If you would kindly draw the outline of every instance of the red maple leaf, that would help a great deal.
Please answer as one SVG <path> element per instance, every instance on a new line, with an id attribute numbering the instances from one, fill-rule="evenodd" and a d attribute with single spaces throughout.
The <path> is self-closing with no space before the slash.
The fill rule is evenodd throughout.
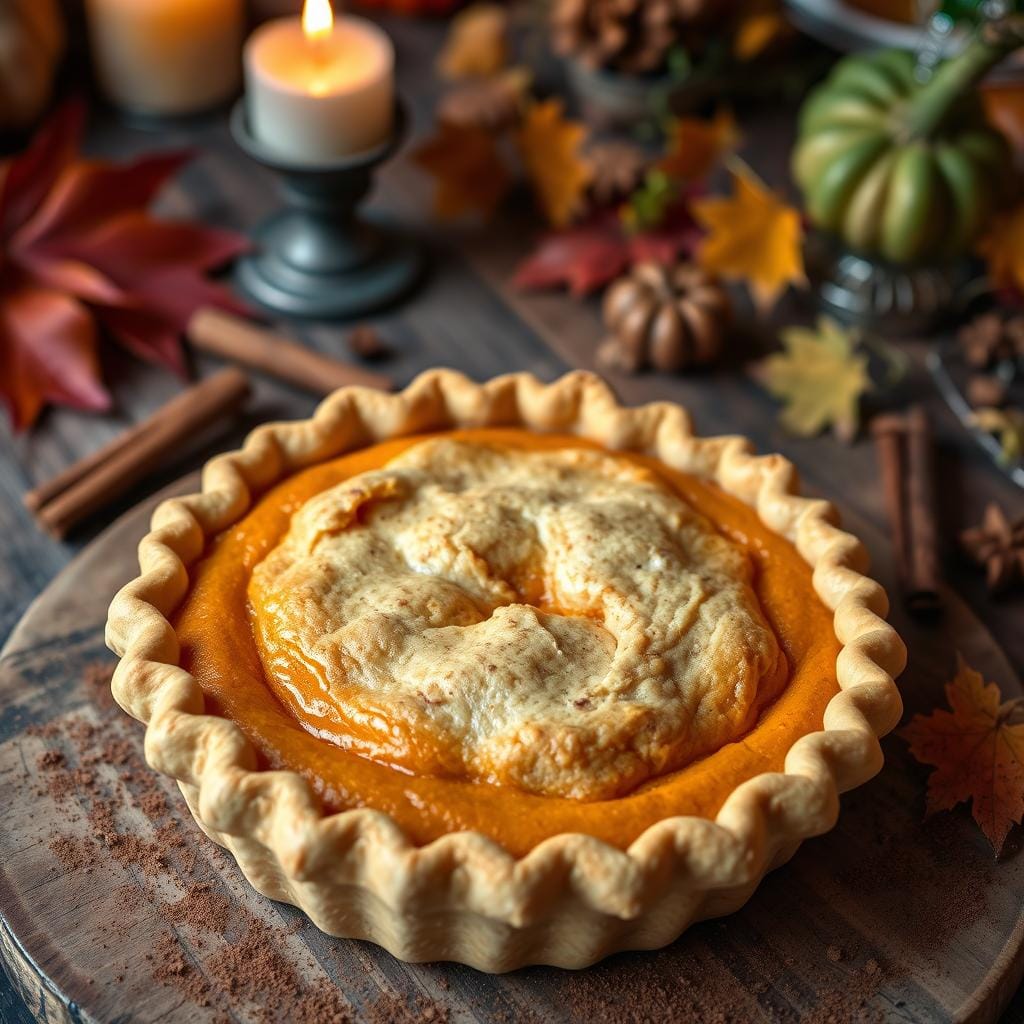
<path id="1" fill-rule="evenodd" d="M 546 235 L 534 250 L 517 268 L 513 280 L 514 286 L 524 289 L 539 289 L 566 286 L 573 295 L 583 296 L 601 288 L 639 262 L 652 261 L 666 264 L 693 250 L 699 238 L 699 232 L 685 204 L 679 204 L 657 229 L 633 234 L 625 228 L 617 211 L 605 211 L 578 225 Z"/>
<path id="2" fill-rule="evenodd" d="M 192 312 L 200 305 L 212 303 L 241 311 L 242 307 L 204 275 L 233 258 L 248 246 L 243 236 L 194 224 L 156 219 L 146 209 L 164 184 L 192 155 L 184 151 L 144 157 L 123 165 L 78 157 L 84 122 L 84 107 L 74 102 L 60 109 L 23 154 L 0 164 L 0 399 L 7 407 L 16 430 L 32 424 L 45 404 L 52 402 L 90 410 L 108 409 L 111 399 L 100 378 L 98 347 L 101 332 L 139 357 L 184 372 L 180 335 Z"/>

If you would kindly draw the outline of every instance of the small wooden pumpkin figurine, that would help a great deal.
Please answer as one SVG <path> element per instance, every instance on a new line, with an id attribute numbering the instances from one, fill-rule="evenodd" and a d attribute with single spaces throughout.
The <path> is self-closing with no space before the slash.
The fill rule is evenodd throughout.
<path id="1" fill-rule="evenodd" d="M 603 301 L 603 319 L 609 335 L 598 354 L 599 361 L 610 367 L 635 372 L 650 366 L 660 370 L 677 372 L 713 362 L 721 351 L 726 330 L 731 319 L 731 305 L 727 293 L 718 281 L 701 268 L 687 262 L 668 267 L 651 262 L 638 264 L 609 288 Z"/>
<path id="2" fill-rule="evenodd" d="M 50 99 L 58 62 L 63 52 L 65 41 L 63 18 L 57 0 L 5 0 L 0 6 L 0 129 L 14 129 L 27 127 L 43 113 Z"/>

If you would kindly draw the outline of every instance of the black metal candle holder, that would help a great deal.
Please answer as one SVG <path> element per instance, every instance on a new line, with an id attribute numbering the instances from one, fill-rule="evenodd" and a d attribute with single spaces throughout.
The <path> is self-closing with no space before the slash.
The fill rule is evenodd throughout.
<path id="1" fill-rule="evenodd" d="M 280 314 L 319 319 L 348 319 L 390 305 L 411 289 L 420 275 L 422 263 L 418 247 L 387 224 L 361 215 L 359 207 L 370 190 L 374 170 L 394 153 L 406 135 L 407 119 L 403 106 L 397 105 L 392 136 L 377 148 L 328 162 L 300 163 L 278 155 L 250 133 L 244 97 L 233 108 L 230 127 L 235 141 L 248 156 L 278 176 L 287 208 L 261 224 L 254 232 L 255 250 L 237 264 L 237 283 L 244 293 L 258 304 Z"/>

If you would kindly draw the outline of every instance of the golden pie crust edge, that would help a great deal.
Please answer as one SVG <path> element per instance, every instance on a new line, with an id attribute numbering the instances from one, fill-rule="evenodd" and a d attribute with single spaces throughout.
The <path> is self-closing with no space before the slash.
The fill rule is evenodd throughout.
<path id="1" fill-rule="evenodd" d="M 575 371 L 546 386 L 528 373 L 500 376 L 480 385 L 451 370 L 424 372 L 398 395 L 345 387 L 324 400 L 310 420 L 260 425 L 239 450 L 213 458 L 203 469 L 202 493 L 164 501 L 139 546 L 140 576 L 125 586 L 111 603 L 106 632 L 108 646 L 121 657 L 111 688 L 122 709 L 146 724 L 145 749 L 150 766 L 177 779 L 196 821 L 211 838 L 230 849 L 252 886 L 265 895 L 300 907 L 327 934 L 371 940 L 406 961 L 454 960 L 494 973 L 537 963 L 580 968 L 622 949 L 657 948 L 674 940 L 691 922 L 731 912 L 746 902 L 766 872 L 790 859 L 803 839 L 828 831 L 837 820 L 839 795 L 876 775 L 884 760 L 878 739 L 897 724 L 903 709 L 894 679 L 906 665 L 905 645 L 884 618 L 889 606 L 882 586 L 865 576 L 867 557 L 861 542 L 838 528 L 836 511 L 828 501 L 800 498 L 794 465 L 776 453 L 757 457 L 744 437 L 695 438 L 685 410 L 667 402 L 624 408 L 600 377 Z M 204 697 L 194 678 L 179 666 L 179 642 L 168 619 L 187 594 L 190 570 L 210 538 L 242 518 L 265 489 L 298 470 L 389 438 L 435 430 L 483 426 L 514 426 L 586 437 L 610 448 L 651 454 L 672 467 L 708 479 L 753 507 L 766 526 L 790 539 L 812 568 L 815 591 L 834 614 L 835 633 L 843 646 L 836 663 L 840 691 L 826 707 L 823 730 L 798 739 L 785 756 L 785 773 L 763 773 L 736 787 L 714 819 L 671 817 L 648 828 L 625 852 L 580 833 L 553 836 L 518 860 L 479 832 L 450 833 L 421 848 L 412 845 L 389 815 L 367 808 L 326 815 L 308 783 L 295 772 L 256 770 L 255 750 L 233 721 L 204 714 Z"/>

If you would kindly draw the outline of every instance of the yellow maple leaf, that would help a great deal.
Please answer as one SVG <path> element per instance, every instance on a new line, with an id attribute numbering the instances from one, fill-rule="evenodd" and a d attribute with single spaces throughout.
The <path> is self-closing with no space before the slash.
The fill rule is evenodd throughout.
<path id="1" fill-rule="evenodd" d="M 858 338 L 854 332 L 845 330 L 828 317 L 819 317 L 816 329 L 794 326 L 779 332 L 785 350 L 767 357 L 758 368 L 757 374 L 768 391 L 785 403 L 780 419 L 784 427 L 796 436 L 811 437 L 830 425 L 840 440 L 853 440 L 859 425 L 859 405 L 861 396 L 871 385 L 868 369 L 868 357 L 858 351 Z"/>
<path id="2" fill-rule="evenodd" d="M 950 809 L 970 799 L 974 818 L 999 856 L 1012 825 L 1024 818 L 1024 703 L 1021 698 L 1004 701 L 997 685 L 986 680 L 960 657 L 956 676 L 945 687 L 950 710 L 937 709 L 927 716 L 917 714 L 902 731 L 916 760 L 935 767 L 928 779 L 927 814 Z"/>
<path id="3" fill-rule="evenodd" d="M 508 11 L 495 3 L 477 3 L 465 9 L 453 19 L 446 42 L 437 62 L 439 72 L 444 77 L 452 80 L 493 75 L 503 69 L 508 59 Z"/>
<path id="4" fill-rule="evenodd" d="M 659 162 L 658 167 L 671 177 L 687 182 L 697 181 L 706 177 L 725 157 L 734 152 L 740 142 L 740 136 L 731 112 L 720 108 L 711 119 L 689 117 L 672 119 L 668 129 L 668 139 L 665 156 Z"/>
<path id="5" fill-rule="evenodd" d="M 460 126 L 442 121 L 435 136 L 423 143 L 413 154 L 413 159 L 436 179 L 434 210 L 439 219 L 450 220 L 472 211 L 489 218 L 506 195 L 511 183 L 510 175 L 498 151 L 494 137 L 483 128 Z"/>
<path id="6" fill-rule="evenodd" d="M 1003 409 L 991 408 L 983 408 L 975 411 L 971 417 L 971 422 L 980 429 L 998 436 L 1000 445 L 1000 460 L 1006 464 L 1012 464 L 1024 457 L 1024 411 L 1014 408 Z"/>
<path id="7" fill-rule="evenodd" d="M 762 314 L 771 308 L 787 285 L 806 283 L 802 247 L 803 231 L 800 213 L 763 184 L 744 164 L 732 172 L 734 188 L 733 197 L 711 197 L 695 200 L 691 207 L 696 220 L 708 233 L 698 246 L 697 261 L 710 271 L 725 278 L 745 282 Z"/>
<path id="8" fill-rule="evenodd" d="M 790 26 L 777 4 L 769 0 L 768 2 L 751 4 L 749 9 L 742 14 L 733 39 L 733 53 L 738 60 L 746 62 L 754 59 L 763 53 L 778 39 L 791 30 Z"/>
<path id="9" fill-rule="evenodd" d="M 996 288 L 1012 288 L 1024 291 L 1024 202 L 1013 209 L 994 218 L 988 232 L 979 242 L 978 251 L 987 260 L 989 277 Z"/>
<path id="10" fill-rule="evenodd" d="M 582 206 L 585 194 L 592 177 L 592 167 L 580 152 L 587 133 L 584 125 L 564 118 L 562 102 L 558 98 L 532 104 L 526 111 L 517 138 L 526 173 L 539 203 L 548 220 L 556 227 L 566 226 Z"/>

